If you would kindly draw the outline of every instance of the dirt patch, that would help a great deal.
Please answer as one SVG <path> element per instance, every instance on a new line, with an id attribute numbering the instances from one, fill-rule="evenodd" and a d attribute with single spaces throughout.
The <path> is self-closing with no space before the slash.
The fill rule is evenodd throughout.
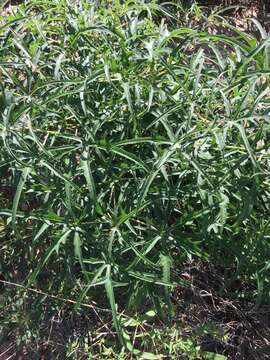
<path id="1" fill-rule="evenodd" d="M 202 351 L 225 355 L 228 360 L 265 360 L 270 359 L 270 305 L 256 306 L 255 301 L 237 299 L 238 289 L 243 284 L 233 283 L 227 285 L 224 279 L 224 272 L 222 268 L 215 267 L 207 262 L 197 260 L 187 265 L 183 271 L 179 272 L 179 278 L 188 282 L 190 286 L 178 286 L 171 298 L 175 309 L 175 314 L 172 325 L 176 328 L 181 329 L 181 335 L 183 339 L 191 339 L 200 347 Z M 84 341 L 87 339 L 89 345 L 94 343 L 101 336 L 110 337 L 113 343 L 117 341 L 116 334 L 111 331 L 111 317 L 109 313 L 101 316 L 90 310 L 85 309 L 81 312 L 74 313 L 70 307 L 64 306 L 62 311 L 42 321 L 40 325 L 41 340 L 32 347 L 21 346 L 17 354 L 17 359 L 25 360 L 36 359 L 48 360 L 54 358 L 65 359 L 67 346 L 72 341 L 76 341 L 78 345 L 76 351 L 76 358 L 87 359 L 87 354 L 84 349 Z M 0 348 L 0 360 L 14 359 L 16 350 L 15 342 L 7 341 Z M 157 321 L 154 327 L 162 329 L 163 324 Z"/>
<path id="2" fill-rule="evenodd" d="M 174 293 L 174 300 L 180 318 L 184 319 L 185 328 L 188 329 L 186 336 L 197 336 L 202 350 L 226 355 L 231 360 L 242 359 L 257 360 L 270 359 L 270 305 L 256 307 L 255 301 L 238 300 L 237 295 L 238 289 L 242 284 L 233 283 L 226 287 L 222 268 L 221 270 L 208 263 L 202 262 L 190 267 L 181 275 L 189 279 L 191 285 L 188 287 L 178 288 L 178 292 Z"/>

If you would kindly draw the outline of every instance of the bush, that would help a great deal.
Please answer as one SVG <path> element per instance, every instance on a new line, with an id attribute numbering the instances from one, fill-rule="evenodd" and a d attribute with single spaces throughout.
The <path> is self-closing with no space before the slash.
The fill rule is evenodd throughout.
<path id="1" fill-rule="evenodd" d="M 260 40 L 235 29 L 217 16 L 206 18 L 195 5 L 185 16 L 180 9 L 173 13 L 153 3 L 129 2 L 97 6 L 86 1 L 75 2 L 50 0 L 45 2 L 30 1 L 2 21 L 0 38 L 1 76 L 0 160 L 2 208 L 0 212 L 6 233 L 2 248 L 2 271 L 7 280 L 24 283 L 26 287 L 34 285 L 44 293 L 71 299 L 78 303 L 97 301 L 99 306 L 110 306 L 115 327 L 121 343 L 126 343 L 118 313 L 154 307 L 163 320 L 174 315 L 169 293 L 179 281 L 177 269 L 186 261 L 194 257 L 212 259 L 230 273 L 230 280 L 239 278 L 244 285 L 238 293 L 251 299 L 256 294 L 258 302 L 266 300 L 269 293 L 267 275 L 269 271 L 269 148 L 269 38 Z M 35 317 L 43 317 L 41 296 L 37 293 L 29 298 Z M 209 29 L 220 22 L 232 35 L 212 34 Z M 28 320 L 23 317 L 12 320 L 16 327 L 22 319 L 24 329 Z M 30 327 L 38 323 L 28 314 Z M 19 296 L 16 311 L 23 308 Z"/>

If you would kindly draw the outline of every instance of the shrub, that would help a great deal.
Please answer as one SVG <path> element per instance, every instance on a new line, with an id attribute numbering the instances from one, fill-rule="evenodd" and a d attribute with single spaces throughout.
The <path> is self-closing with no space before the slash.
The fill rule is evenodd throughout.
<path id="1" fill-rule="evenodd" d="M 197 256 L 211 259 L 250 285 L 254 292 L 245 296 L 257 294 L 258 302 L 266 298 L 269 285 L 266 275 L 269 270 L 269 148 L 269 40 L 260 28 L 263 39 L 259 40 L 232 27 L 218 16 L 205 17 L 194 5 L 190 13 L 172 12 L 154 3 L 128 2 L 97 6 L 86 1 L 75 2 L 50 0 L 45 2 L 30 1 L 2 21 L 0 38 L 1 114 L 0 122 L 1 216 L 5 224 L 6 238 L 2 247 L 2 271 L 7 280 L 21 279 L 26 287 L 34 285 L 44 293 L 75 299 L 76 303 L 98 301 L 98 305 L 106 307 L 108 302 L 120 341 L 125 343 L 118 312 L 147 308 L 153 304 L 161 319 L 171 318 L 173 314 L 170 293 L 174 285 L 178 283 L 177 269 L 184 261 Z M 214 34 L 209 30 L 214 24 L 222 24 L 233 36 L 221 32 Z M 40 298 L 37 294 L 30 298 L 37 315 Z"/>

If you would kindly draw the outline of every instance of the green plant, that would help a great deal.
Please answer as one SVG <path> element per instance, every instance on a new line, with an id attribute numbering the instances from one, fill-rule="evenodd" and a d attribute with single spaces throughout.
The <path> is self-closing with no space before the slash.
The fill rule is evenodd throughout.
<path id="1" fill-rule="evenodd" d="M 41 316 L 46 294 L 76 301 L 78 309 L 84 302 L 91 304 L 97 301 L 100 307 L 109 307 L 120 344 L 129 347 L 120 315 L 123 310 L 132 312 L 154 306 L 159 317 L 164 321 L 174 316 L 170 294 L 178 279 L 174 270 L 190 257 L 197 256 L 212 259 L 251 286 L 239 290 L 238 295 L 251 296 L 258 295 L 258 301 L 267 301 L 269 294 L 269 220 L 269 81 L 268 38 L 259 40 L 232 27 L 216 14 L 206 18 L 195 6 L 184 18 L 179 7 L 173 15 L 167 9 L 152 2 L 104 2 L 99 7 L 88 1 L 41 1 L 33 0 L 18 7 L 14 14 L 1 20 L 0 45 L 1 98 L 0 105 L 0 155 L 1 187 L 8 190 L 0 194 L 2 201 L 0 215 L 5 223 L 6 239 L 1 246 L 3 271 L 8 279 L 21 278 L 26 287 L 21 293 L 27 294 L 27 287 L 35 286 L 42 291 L 43 297 L 25 295 L 28 300 L 23 307 L 21 301 L 16 309 L 24 308 L 23 327 L 27 318 L 33 327 L 37 320 L 24 317 L 35 303 L 36 315 Z M 211 27 L 220 25 L 235 36 L 223 33 L 211 34 Z"/>

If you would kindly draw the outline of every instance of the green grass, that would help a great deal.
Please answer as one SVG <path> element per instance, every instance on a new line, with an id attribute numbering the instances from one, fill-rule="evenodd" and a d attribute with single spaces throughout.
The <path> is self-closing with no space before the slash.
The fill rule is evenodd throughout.
<path id="1" fill-rule="evenodd" d="M 25 287 L 38 288 L 44 293 L 75 301 L 79 309 L 81 303 L 94 304 L 109 310 L 120 345 L 132 351 L 132 344 L 123 327 L 123 317 L 153 309 L 163 322 L 170 322 L 175 314 L 169 295 L 180 281 L 177 272 L 185 262 L 198 257 L 212 261 L 224 269 L 226 281 L 240 280 L 242 285 L 235 296 L 262 303 L 269 301 L 269 134 L 269 40 L 262 31 L 259 40 L 232 27 L 217 15 L 206 16 L 195 6 L 183 13 L 180 7 L 168 9 L 154 3 L 130 2 L 95 5 L 85 1 L 40 1 L 32 0 L 17 8 L 13 14 L 0 20 L 0 148 L 1 189 L 0 198 L 0 214 L 6 234 L 1 243 L 1 267 L 6 280 L 22 282 Z M 11 309 L 9 296 L 14 296 L 14 290 L 6 289 L 7 297 L 2 329 L 29 329 L 29 337 L 44 314 L 59 308 L 59 302 L 50 306 L 50 298 L 18 289 L 16 306 Z M 219 28 L 217 35 L 209 32 L 213 25 Z M 141 349 L 135 351 L 148 351 L 141 343 Z"/>

